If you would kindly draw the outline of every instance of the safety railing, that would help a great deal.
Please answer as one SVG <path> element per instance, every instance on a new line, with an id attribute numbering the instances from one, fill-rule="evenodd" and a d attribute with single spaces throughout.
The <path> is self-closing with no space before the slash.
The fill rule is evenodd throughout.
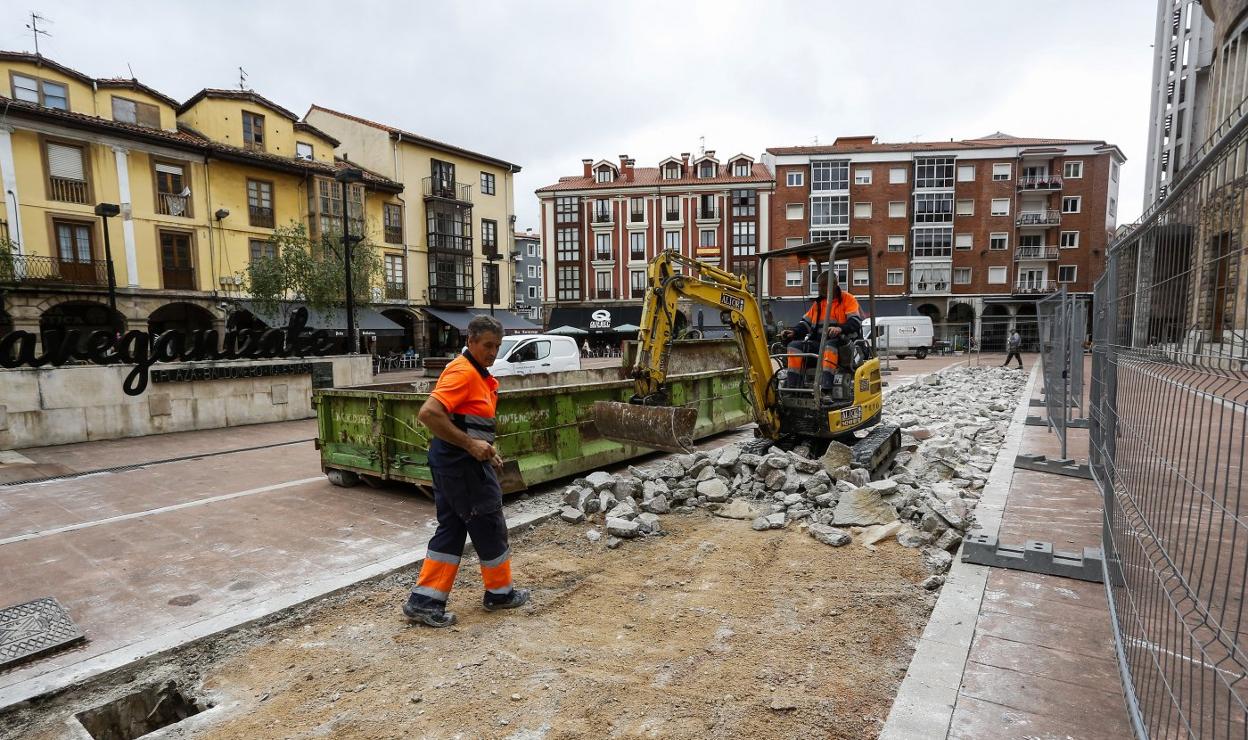
<path id="1" fill-rule="evenodd" d="M 1103 538 L 1107 591 L 1126 702 L 1139 737 L 1242 738 L 1248 731 L 1248 639 L 1243 595 L 1248 576 L 1248 499 L 1243 496 L 1244 457 L 1248 452 L 1248 293 L 1244 271 L 1245 201 L 1248 191 L 1248 116 L 1223 125 L 1158 203 L 1110 247 L 1106 271 L 1095 285 L 1089 464 L 1104 501 Z"/>

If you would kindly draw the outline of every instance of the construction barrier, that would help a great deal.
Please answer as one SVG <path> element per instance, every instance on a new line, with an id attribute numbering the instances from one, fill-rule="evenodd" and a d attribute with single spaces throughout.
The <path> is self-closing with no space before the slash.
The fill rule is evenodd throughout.
<path id="1" fill-rule="evenodd" d="M 1107 589 L 1124 692 L 1136 733 L 1141 737 L 1230 738 L 1248 735 L 1248 636 L 1243 596 L 1248 576 L 1248 501 L 1243 497 L 1248 401 L 1248 286 L 1243 262 L 1248 174 L 1248 118 L 1240 114 L 1225 123 L 1173 183 L 1165 199 L 1152 207 L 1132 230 L 1111 244 L 1106 272 L 1095 286 L 1090 415 L 1090 468 L 1104 500 L 1103 545 Z"/>

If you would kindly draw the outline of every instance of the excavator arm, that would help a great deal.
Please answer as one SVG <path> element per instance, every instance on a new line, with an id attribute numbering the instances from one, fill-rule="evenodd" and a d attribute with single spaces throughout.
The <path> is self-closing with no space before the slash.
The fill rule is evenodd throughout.
<path id="1" fill-rule="evenodd" d="M 648 284 L 639 333 L 640 350 L 633 371 L 635 394 L 630 404 L 599 402 L 595 405 L 595 422 L 600 432 L 610 439 L 636 445 L 672 451 L 689 451 L 697 412 L 693 409 L 670 406 L 665 386 L 678 301 L 683 298 L 705 306 L 719 309 L 733 331 L 742 357 L 747 393 L 762 436 L 773 439 L 780 437 L 780 422 L 772 379 L 773 372 L 761 310 L 757 300 L 750 292 L 745 278 L 686 257 L 674 251 L 663 251 L 651 261 L 648 268 Z"/>

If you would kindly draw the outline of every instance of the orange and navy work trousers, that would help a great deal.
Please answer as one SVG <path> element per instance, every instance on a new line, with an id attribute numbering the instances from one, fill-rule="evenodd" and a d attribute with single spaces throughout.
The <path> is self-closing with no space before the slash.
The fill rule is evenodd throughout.
<path id="1" fill-rule="evenodd" d="M 818 342 L 803 340 L 790 342 L 787 346 L 788 354 L 786 360 L 787 367 L 789 372 L 786 376 L 786 386 L 795 388 L 803 386 L 802 376 L 806 368 L 813 364 L 812 359 L 808 355 L 818 352 Z M 831 385 L 830 375 L 838 371 L 839 352 L 837 348 L 831 341 L 825 346 L 821 359 L 821 382 L 826 386 Z"/>
<path id="2" fill-rule="evenodd" d="M 438 526 L 430 542 L 413 595 L 416 601 L 446 602 L 453 587 L 466 541 L 470 536 L 480 561 L 483 583 L 487 592 L 501 595 L 511 593 L 512 587 L 508 533 L 502 506 L 502 494 L 495 472 L 489 464 L 470 459 L 449 466 L 431 466 Z"/>

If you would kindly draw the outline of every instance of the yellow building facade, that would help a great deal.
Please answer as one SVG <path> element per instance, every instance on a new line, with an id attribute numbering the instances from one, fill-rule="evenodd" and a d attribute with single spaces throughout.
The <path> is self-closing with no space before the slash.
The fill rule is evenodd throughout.
<path id="1" fill-rule="evenodd" d="M 0 256 L 0 335 L 11 328 L 35 332 L 55 327 L 167 329 L 222 328 L 229 313 L 247 308 L 241 277 L 253 256 L 271 253 L 274 228 L 293 223 L 305 224 L 312 234 L 341 234 L 341 189 L 334 175 L 351 165 L 335 158 L 336 139 L 251 91 L 204 90 L 182 104 L 133 80 L 98 80 L 39 56 L 0 51 L 0 94 L 5 111 L 0 127 L 0 180 L 5 198 L 0 208 L 0 235 L 10 256 Z M 402 184 L 365 170 L 362 182 L 348 186 L 350 222 L 378 247 L 396 234 L 384 224 L 401 208 Z M 114 272 L 117 315 L 108 308 L 108 251 Z M 95 214 L 98 203 L 119 205 L 120 213 L 104 220 Z M 383 279 L 372 290 L 378 304 L 389 300 Z"/>
<path id="2" fill-rule="evenodd" d="M 314 104 L 304 116 L 305 121 L 338 140 L 338 154 L 404 186 L 400 209 L 402 241 L 383 244 L 389 256 L 402 262 L 415 344 L 437 355 L 457 350 L 462 340 L 462 331 L 471 315 L 493 311 L 509 332 L 531 332 L 539 329 L 514 314 L 517 252 L 515 245 L 514 176 L 521 168 L 513 163 Z"/>

